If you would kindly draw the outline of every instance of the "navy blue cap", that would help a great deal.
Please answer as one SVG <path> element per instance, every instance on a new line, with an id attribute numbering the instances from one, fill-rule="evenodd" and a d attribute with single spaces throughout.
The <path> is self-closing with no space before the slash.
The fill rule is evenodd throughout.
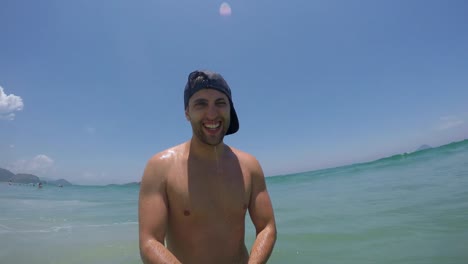
<path id="1" fill-rule="evenodd" d="M 186 110 L 191 96 L 197 92 L 202 89 L 214 89 L 219 91 L 223 93 L 228 97 L 230 104 L 230 123 L 226 135 L 232 134 L 237 132 L 239 128 L 239 123 L 238 119 L 232 100 L 231 90 L 227 83 L 221 75 L 217 73 L 203 70 L 203 71 L 196 70 L 190 73 L 188 79 L 184 92 L 184 106 Z"/>

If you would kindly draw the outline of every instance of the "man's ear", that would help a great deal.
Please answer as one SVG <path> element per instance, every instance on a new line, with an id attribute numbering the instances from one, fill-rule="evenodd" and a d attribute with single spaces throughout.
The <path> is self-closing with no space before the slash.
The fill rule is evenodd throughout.
<path id="1" fill-rule="evenodd" d="M 187 108 L 185 111 L 185 116 L 188 122 L 189 120 L 190 122 L 190 118 Z"/>

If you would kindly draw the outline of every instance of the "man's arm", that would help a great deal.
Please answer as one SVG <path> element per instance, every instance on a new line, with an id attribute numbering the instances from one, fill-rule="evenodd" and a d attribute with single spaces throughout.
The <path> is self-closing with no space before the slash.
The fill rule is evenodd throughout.
<path id="1" fill-rule="evenodd" d="M 276 239 L 276 225 L 272 205 L 267 189 L 263 172 L 259 163 L 255 160 L 252 172 L 252 188 L 251 199 L 249 207 L 249 213 L 252 221 L 256 229 L 256 239 L 252 247 L 249 260 L 249 264 L 254 263 L 266 263 L 272 252 Z"/>
<path id="2" fill-rule="evenodd" d="M 167 161 L 163 160 L 157 155 L 149 160 L 144 172 L 140 187 L 139 202 L 139 241 L 140 253 L 143 263 L 180 263 L 175 257 L 164 245 L 164 241 L 166 232 L 168 217 L 168 204 L 166 190 L 166 166 Z"/>

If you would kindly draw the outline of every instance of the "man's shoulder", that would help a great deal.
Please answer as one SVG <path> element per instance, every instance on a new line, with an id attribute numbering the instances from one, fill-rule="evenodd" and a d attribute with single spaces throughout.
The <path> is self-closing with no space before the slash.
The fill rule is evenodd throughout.
<path id="1" fill-rule="evenodd" d="M 259 163 L 255 156 L 249 153 L 230 146 L 229 147 L 229 148 L 234 154 L 239 161 L 241 163 L 246 165 L 255 167 L 259 166 Z"/>
<path id="2" fill-rule="evenodd" d="M 173 161 L 176 157 L 180 157 L 185 151 L 185 147 L 186 143 L 182 143 L 182 144 L 177 145 L 164 150 L 155 154 L 149 159 L 149 163 L 156 164 L 166 164 L 171 161 Z"/>
<path id="3" fill-rule="evenodd" d="M 251 154 L 242 150 L 236 148 L 231 146 L 229 146 L 225 145 L 232 151 L 232 153 L 239 158 L 248 159 L 255 159 L 255 157 Z"/>
<path id="4" fill-rule="evenodd" d="M 184 153 L 184 149 L 185 143 L 178 145 L 167 149 L 155 154 L 148 160 L 142 180 L 142 183 L 152 184 L 165 181 L 168 173 L 171 169 L 176 161 L 181 160 L 179 159 Z"/>

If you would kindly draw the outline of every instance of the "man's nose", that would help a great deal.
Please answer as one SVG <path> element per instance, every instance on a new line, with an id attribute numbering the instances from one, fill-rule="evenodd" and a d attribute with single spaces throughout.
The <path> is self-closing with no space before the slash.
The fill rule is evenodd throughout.
<path id="1" fill-rule="evenodd" d="M 218 114 L 218 110 L 215 104 L 209 104 L 207 111 L 207 117 L 210 118 L 216 118 Z"/>

